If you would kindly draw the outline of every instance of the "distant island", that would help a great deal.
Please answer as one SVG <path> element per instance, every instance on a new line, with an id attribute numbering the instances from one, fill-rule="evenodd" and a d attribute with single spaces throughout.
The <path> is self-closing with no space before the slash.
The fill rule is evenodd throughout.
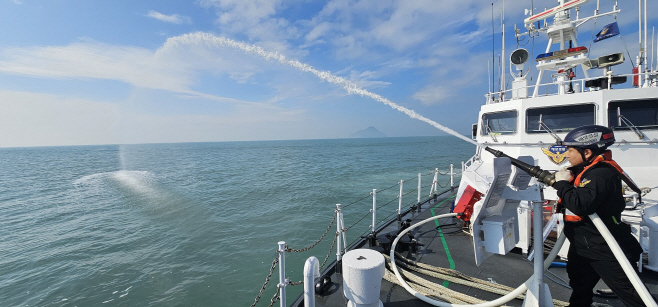
<path id="1" fill-rule="evenodd" d="M 376 138 L 387 137 L 387 135 L 386 135 L 374 127 L 372 126 L 371 126 L 366 129 L 358 131 L 350 135 L 350 138 Z"/>

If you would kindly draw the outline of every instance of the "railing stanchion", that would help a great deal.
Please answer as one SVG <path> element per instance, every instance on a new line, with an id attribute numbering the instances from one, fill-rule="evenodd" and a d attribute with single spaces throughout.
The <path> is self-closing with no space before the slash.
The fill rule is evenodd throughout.
<path id="1" fill-rule="evenodd" d="M 341 241 L 341 239 L 344 239 L 343 227 L 342 222 L 342 217 L 341 206 L 340 204 L 336 204 L 337 210 L 336 209 L 337 229 L 337 247 L 336 258 L 337 262 L 340 262 L 342 258 Z M 345 242 L 342 243 L 345 244 Z"/>
<path id="2" fill-rule="evenodd" d="M 432 197 L 433 193 L 436 196 L 438 180 L 438 168 L 436 168 L 434 172 L 434 176 L 433 180 L 428 197 Z"/>
<path id="3" fill-rule="evenodd" d="M 286 295 L 285 288 L 288 283 L 287 279 L 285 277 L 285 241 L 279 241 L 278 244 L 279 269 L 279 285 L 278 283 L 279 288 L 280 306 L 282 307 L 286 307 Z"/>
<path id="4" fill-rule="evenodd" d="M 347 249 L 347 245 L 346 234 L 345 225 L 342 212 L 341 210 L 340 214 L 341 232 L 343 240 L 343 249 L 341 250 L 346 251 Z M 339 247 L 340 249 L 340 246 Z"/>
<path id="5" fill-rule="evenodd" d="M 401 180 L 399 184 L 400 186 L 399 199 L 398 216 L 398 221 L 402 220 L 401 219 L 402 200 L 403 194 L 403 186 L 404 180 Z"/>
<path id="6" fill-rule="evenodd" d="M 372 216 L 372 234 L 374 235 L 376 227 L 376 189 L 373 189 L 372 196 L 373 194 L 373 199 Z"/>
<path id="7" fill-rule="evenodd" d="M 450 164 L 450 188 L 451 192 L 454 191 L 454 187 L 453 189 L 454 183 L 454 179 L 453 164 Z"/>
<path id="8" fill-rule="evenodd" d="M 421 173 L 418 173 L 418 180 L 417 197 L 417 211 L 420 212 L 421 210 L 421 175 L 422 177 Z"/>

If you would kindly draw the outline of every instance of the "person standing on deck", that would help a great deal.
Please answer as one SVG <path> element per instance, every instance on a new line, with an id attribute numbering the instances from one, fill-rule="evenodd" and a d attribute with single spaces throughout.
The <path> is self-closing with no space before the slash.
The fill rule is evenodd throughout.
<path id="1" fill-rule="evenodd" d="M 568 253 L 567 272 L 573 292 L 569 301 L 572 307 L 590 306 L 593 301 L 593 289 L 600 279 L 628 306 L 644 306 L 643 302 L 626 275 L 602 236 L 588 216 L 593 213 L 597 213 L 621 247 L 628 260 L 636 269 L 642 250 L 641 246 L 633 236 L 629 225 L 621 221 L 621 213 L 625 207 L 625 201 L 623 197 L 622 180 L 629 182 L 630 180 L 612 159 L 611 152 L 606 148 L 615 142 L 613 131 L 606 127 L 597 125 L 589 125 L 576 128 L 566 135 L 563 144 L 567 146 L 567 157 L 572 167 L 562 169 L 555 173 L 555 181 L 553 185 L 560 199 L 560 204 L 564 209 L 564 231 L 571 244 Z"/>

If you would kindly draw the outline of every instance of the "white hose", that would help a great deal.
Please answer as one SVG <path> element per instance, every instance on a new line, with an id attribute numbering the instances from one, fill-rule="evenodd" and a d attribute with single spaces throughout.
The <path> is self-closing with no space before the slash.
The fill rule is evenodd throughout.
<path id="1" fill-rule="evenodd" d="M 638 276 L 618 244 L 608 229 L 597 214 L 595 213 L 588 215 L 605 240 L 624 271 L 646 306 L 651 307 L 658 307 L 658 306 L 647 289 Z"/>
<path id="2" fill-rule="evenodd" d="M 533 278 L 532 276 L 516 289 L 501 297 L 495 300 L 479 304 L 467 305 L 452 304 L 431 299 L 419 293 L 411 288 L 403 279 L 399 272 L 395 263 L 395 250 L 399 239 L 412 229 L 440 218 L 457 216 L 457 213 L 450 213 L 436 216 L 426 219 L 403 230 L 392 243 L 390 255 L 391 261 L 391 267 L 401 285 L 411 294 L 429 304 L 442 307 L 488 307 L 499 306 L 514 299 L 519 295 L 523 293 L 527 290 L 527 285 Z M 565 240 L 565 236 L 563 232 L 558 238 L 552 250 L 544 262 L 544 269 L 548 268 L 557 255 Z"/>

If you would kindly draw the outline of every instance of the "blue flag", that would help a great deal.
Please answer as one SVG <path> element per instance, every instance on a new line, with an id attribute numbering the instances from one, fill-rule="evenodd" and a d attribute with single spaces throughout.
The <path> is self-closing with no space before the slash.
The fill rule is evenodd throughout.
<path id="1" fill-rule="evenodd" d="M 605 26 L 597 35 L 596 33 L 596 39 L 595 37 L 594 42 L 596 42 L 615 36 L 620 34 L 619 31 L 618 27 L 617 22 L 615 22 Z"/>

